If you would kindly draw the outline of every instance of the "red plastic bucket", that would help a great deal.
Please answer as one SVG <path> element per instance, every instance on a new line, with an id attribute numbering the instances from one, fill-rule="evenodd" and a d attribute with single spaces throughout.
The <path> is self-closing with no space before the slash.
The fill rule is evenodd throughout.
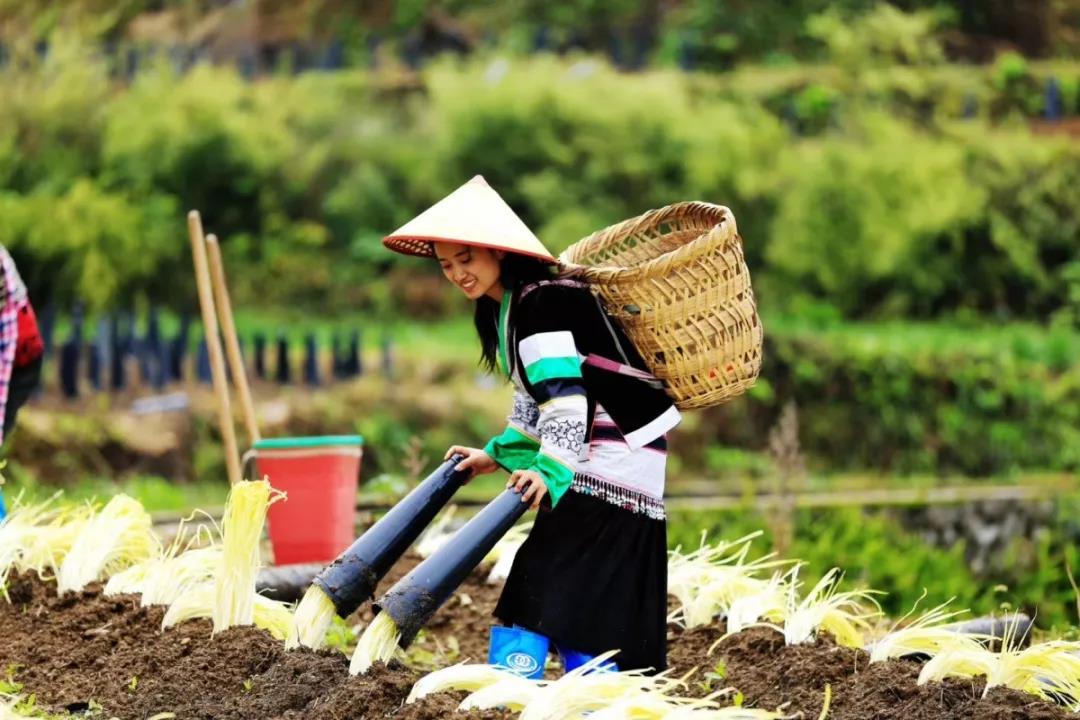
<path id="1" fill-rule="evenodd" d="M 267 476 L 273 488 L 287 492 L 287 500 L 272 504 L 268 511 L 269 534 L 275 561 L 277 565 L 332 561 L 353 542 L 355 531 L 355 507 L 362 454 L 363 438 L 358 435 L 268 439 L 257 441 L 250 453 L 254 458 L 258 477 Z"/>

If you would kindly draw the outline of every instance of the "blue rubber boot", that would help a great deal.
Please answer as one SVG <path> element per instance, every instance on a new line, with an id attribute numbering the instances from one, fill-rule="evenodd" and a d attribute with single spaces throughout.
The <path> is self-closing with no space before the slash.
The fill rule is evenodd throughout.
<path id="1" fill-rule="evenodd" d="M 544 671 L 549 645 L 548 637 L 517 627 L 492 626 L 490 639 L 488 663 L 508 670 L 528 679 L 538 680 L 543 678 Z"/>
<path id="2" fill-rule="evenodd" d="M 594 660 L 596 656 L 584 653 L 567 648 L 557 644 L 556 649 L 562 659 L 565 671 L 568 673 Z M 618 668 L 617 664 L 611 660 L 607 660 L 589 672 L 617 672 Z"/>

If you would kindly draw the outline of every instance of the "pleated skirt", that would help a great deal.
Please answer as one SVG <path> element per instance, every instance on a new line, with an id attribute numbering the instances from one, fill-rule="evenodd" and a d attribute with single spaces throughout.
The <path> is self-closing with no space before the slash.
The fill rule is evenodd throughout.
<path id="1" fill-rule="evenodd" d="M 648 517 L 570 488 L 553 510 L 538 513 L 532 531 L 518 552 L 494 614 L 505 625 L 517 625 L 546 636 L 559 645 L 593 655 L 618 649 L 615 660 L 621 669 L 650 669 L 656 673 L 666 668 L 667 565 L 666 520 Z"/>

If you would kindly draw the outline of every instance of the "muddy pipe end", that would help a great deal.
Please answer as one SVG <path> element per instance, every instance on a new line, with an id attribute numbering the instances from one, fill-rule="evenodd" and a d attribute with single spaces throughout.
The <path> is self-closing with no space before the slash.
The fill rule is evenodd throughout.
<path id="1" fill-rule="evenodd" d="M 441 601 L 425 589 L 414 585 L 400 589 L 394 588 L 372 605 L 375 612 L 386 612 L 394 621 L 400 634 L 399 645 L 402 649 L 407 649 L 415 639 L 420 630 L 424 627 L 441 605 Z"/>
<path id="2" fill-rule="evenodd" d="M 312 584 L 319 587 L 333 602 L 336 614 L 342 618 L 346 618 L 358 609 L 361 605 L 374 597 L 374 592 L 380 578 L 377 572 L 369 564 L 354 556 L 345 556 L 337 559 L 314 578 Z"/>
<path id="3" fill-rule="evenodd" d="M 376 610 L 386 611 L 395 622 L 400 633 L 399 645 L 406 649 L 439 608 L 453 593 L 465 578 L 482 560 L 495 544 L 529 507 L 515 490 L 506 490 L 494 499 L 455 534 L 451 540 L 400 580 L 375 603 Z"/>
<path id="4" fill-rule="evenodd" d="M 379 581 L 408 549 L 425 528 L 467 478 L 468 473 L 455 470 L 455 466 L 465 457 L 457 453 L 443 463 L 405 497 L 400 500 L 377 522 L 364 533 L 332 563 L 323 570 L 313 581 L 331 599 L 339 616 L 346 617 L 372 598 Z"/>

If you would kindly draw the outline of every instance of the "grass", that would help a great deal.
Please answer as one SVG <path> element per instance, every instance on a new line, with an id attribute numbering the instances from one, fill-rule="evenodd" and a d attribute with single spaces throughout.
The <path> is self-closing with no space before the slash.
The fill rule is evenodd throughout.
<path id="1" fill-rule="evenodd" d="M 274 343 L 280 333 L 286 337 L 292 352 L 301 351 L 306 334 L 314 334 L 321 348 L 328 348 L 332 337 L 336 332 L 346 343 L 351 332 L 360 330 L 362 351 L 369 352 L 380 349 L 384 340 L 390 340 L 392 348 L 412 354 L 437 357 L 466 356 L 472 362 L 479 351 L 471 318 L 464 315 L 433 321 L 419 321 L 403 317 L 374 317 L 361 314 L 330 317 L 313 317 L 308 313 L 291 309 L 237 309 L 235 319 L 238 334 L 249 350 L 252 336 L 257 333 L 265 334 L 269 343 Z M 180 316 L 162 311 L 159 316 L 159 327 L 164 340 L 179 333 Z M 54 343 L 58 344 L 68 337 L 71 331 L 70 317 L 58 317 L 53 333 Z M 193 324 L 189 339 L 189 351 L 194 353 L 201 338 L 201 320 Z M 97 318 L 86 318 L 83 325 L 84 338 L 91 339 L 96 335 Z M 135 330 L 141 335 L 146 333 L 146 315 L 140 313 Z"/>
<path id="2" fill-rule="evenodd" d="M 65 500 L 72 502 L 91 500 L 105 501 L 121 492 L 135 498 L 151 513 L 185 513 L 197 508 L 207 510 L 224 507 L 228 486 L 225 482 L 174 483 L 163 477 L 151 476 L 136 476 L 119 480 L 89 476 L 70 483 L 56 484 L 40 482 L 26 473 L 17 470 L 6 474 L 8 482 L 0 488 L 8 506 L 20 495 L 25 502 L 41 502 L 61 490 Z M 367 480 L 360 487 L 358 501 L 379 504 L 391 504 L 409 492 L 419 480 L 410 480 L 400 476 L 383 474 Z M 505 488 L 506 474 L 498 473 L 474 479 L 456 494 L 458 501 L 483 502 L 493 498 Z"/>
<path id="3" fill-rule="evenodd" d="M 1021 361 L 1045 364 L 1055 369 L 1068 367 L 1080 353 L 1080 330 L 1064 327 L 1049 327 L 1026 322 L 1007 323 L 947 321 L 923 322 L 900 320 L 854 322 L 840 320 L 812 311 L 801 315 L 766 314 L 762 319 L 767 335 L 818 339 L 823 342 L 840 343 L 854 351 L 909 357 L 916 354 L 950 354 L 1009 356 Z M 360 314 L 313 318 L 310 314 L 292 309 L 238 309 L 236 317 L 238 333 L 247 340 L 255 333 L 264 333 L 271 342 L 282 332 L 287 338 L 293 351 L 301 349 L 305 334 L 313 333 L 323 346 L 328 346 L 331 336 L 336 333 L 343 337 L 356 330 L 362 333 L 361 346 L 369 351 L 380 347 L 384 339 L 389 339 L 398 352 L 438 358 L 460 357 L 473 364 L 479 349 L 470 316 L 462 314 L 437 320 L 420 321 L 406 317 L 374 317 Z M 178 331 L 179 317 L 163 312 L 160 319 L 163 336 L 170 337 Z M 57 322 L 54 339 L 66 337 L 70 328 L 67 317 Z M 87 319 L 84 331 L 91 337 L 97 321 Z M 193 351 L 200 332 L 197 327 L 191 337 Z M 145 318 L 140 319 L 139 332 L 145 332 Z"/>
<path id="4" fill-rule="evenodd" d="M 763 319 L 766 334 L 782 335 L 791 338 L 804 338 L 831 344 L 839 344 L 852 351 L 875 355 L 891 355 L 900 357 L 961 355 L 968 357 L 979 355 L 1045 365 L 1056 370 L 1063 370 L 1071 366 L 1080 354 L 1080 331 L 1064 327 L 1046 327 L 1030 323 L 985 323 L 888 321 L 880 322 L 808 322 L 803 318 L 788 316 L 768 316 Z"/>
<path id="5" fill-rule="evenodd" d="M 11 479 L 3 488 L 8 505 L 21 493 L 24 500 L 30 502 L 44 500 L 62 488 L 67 501 L 96 500 L 104 501 L 118 493 L 128 494 L 144 505 L 150 512 L 185 513 L 197 508 L 208 510 L 223 507 L 228 488 L 224 482 L 173 483 L 162 477 L 142 476 L 119 480 L 91 476 L 66 485 L 47 484 L 19 476 Z M 867 473 L 810 475 L 803 490 L 816 493 L 919 488 L 925 489 L 943 486 L 997 485 L 1042 487 L 1049 490 L 1060 489 L 1064 476 L 1039 474 L 989 478 L 884 475 Z M 771 492 L 771 482 L 744 476 L 727 478 L 669 477 L 668 495 L 729 495 L 741 497 Z M 395 475 L 381 475 L 367 480 L 360 486 L 358 502 L 388 506 L 406 494 L 417 482 Z M 505 489 L 506 474 L 502 472 L 474 479 L 455 495 L 455 501 L 477 504 L 491 500 Z"/>
<path id="6" fill-rule="evenodd" d="M 48 498 L 61 489 L 67 501 L 99 500 L 103 502 L 122 492 L 138 500 L 149 512 L 185 512 L 197 508 L 223 507 L 228 489 L 226 482 L 178 484 L 161 477 L 139 476 L 118 480 L 99 477 L 86 477 L 70 484 L 58 485 L 42 483 L 22 474 L 16 474 L 3 488 L 6 502 L 9 506 L 14 499 L 21 495 L 25 502 L 38 502 Z"/>
<path id="7" fill-rule="evenodd" d="M 314 333 L 319 340 L 327 344 L 334 333 L 344 335 L 358 329 L 362 334 L 361 343 L 364 348 L 380 347 L 384 339 L 390 340 L 393 348 L 412 354 L 431 357 L 466 356 L 472 362 L 479 351 L 471 318 L 463 316 L 428 322 L 420 322 L 406 318 L 373 318 L 360 315 L 335 318 L 313 318 L 303 313 L 244 311 L 237 313 L 238 332 L 244 337 L 260 331 L 273 339 L 280 331 L 285 331 L 293 347 L 299 347 L 305 333 Z M 303 328 L 303 333 L 297 332 L 295 328 Z"/>

